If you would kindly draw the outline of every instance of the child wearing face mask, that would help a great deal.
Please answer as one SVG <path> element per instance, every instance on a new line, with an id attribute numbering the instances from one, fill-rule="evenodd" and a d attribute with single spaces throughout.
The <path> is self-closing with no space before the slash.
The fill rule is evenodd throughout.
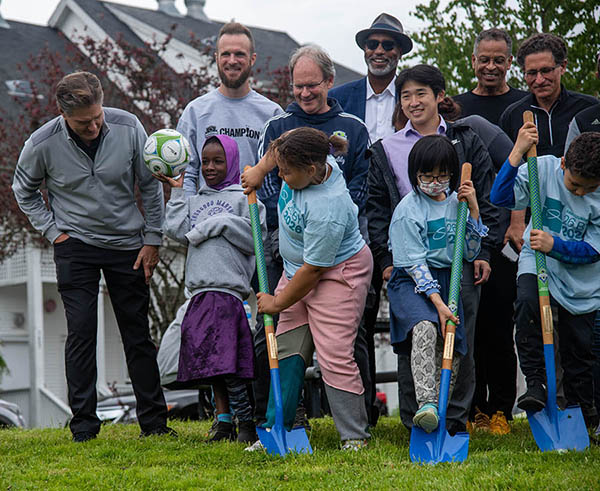
<path id="1" fill-rule="evenodd" d="M 240 184 L 239 153 L 236 141 L 224 134 L 207 138 L 201 153 L 201 168 L 204 184 L 195 196 L 184 198 L 183 179 L 174 180 L 161 175 L 161 180 L 172 187 L 170 200 L 167 204 L 164 229 L 167 236 L 188 247 L 185 271 L 185 286 L 192 296 L 181 325 L 181 344 L 177 382 L 208 383 L 212 385 L 217 413 L 217 425 L 211 441 L 235 440 L 235 428 L 232 421 L 226 380 L 248 381 L 254 378 L 254 356 L 252 336 L 243 305 L 251 290 L 250 283 L 255 267 L 254 249 L 248 203 Z M 266 219 L 264 206 L 259 202 L 260 215 L 264 234 Z"/>
<path id="2" fill-rule="evenodd" d="M 459 187 L 460 167 L 457 154 L 450 140 L 444 135 L 425 136 L 415 143 L 408 157 L 408 176 L 413 190 L 404 197 L 394 211 L 389 230 L 389 243 L 393 258 L 393 269 L 388 286 L 390 305 L 390 320 L 391 342 L 396 353 L 409 352 L 418 409 L 413 418 L 413 424 L 430 433 L 438 427 L 438 395 L 445 325 L 448 320 L 458 323 L 462 316 L 462 302 L 459 302 L 458 317 L 454 316 L 447 305 L 458 205 L 460 199 L 467 200 L 470 212 L 467 223 L 463 258 L 472 262 L 480 252 L 481 238 L 487 235 L 487 228 L 482 224 L 473 183 L 467 180 Z M 466 342 L 464 330 L 459 323 L 457 327 L 451 386 L 452 391 L 460 361 L 460 356 L 466 354 Z"/>

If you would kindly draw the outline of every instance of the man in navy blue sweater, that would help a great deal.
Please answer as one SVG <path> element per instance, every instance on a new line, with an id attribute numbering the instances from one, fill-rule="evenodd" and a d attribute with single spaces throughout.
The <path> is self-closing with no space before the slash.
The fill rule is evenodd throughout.
<path id="1" fill-rule="evenodd" d="M 260 138 L 258 150 L 258 159 L 262 158 L 269 146 L 270 142 L 289 130 L 305 126 L 316 128 L 330 135 L 335 134 L 348 140 L 347 154 L 334 157 L 343 173 L 352 199 L 359 209 L 359 222 L 364 214 L 367 188 L 366 184 L 369 162 L 365 154 L 370 141 L 366 125 L 356 116 L 344 112 L 336 100 L 327 97 L 328 90 L 333 86 L 335 74 L 333 62 L 325 51 L 313 44 L 299 48 L 292 54 L 289 64 L 295 101 L 289 105 L 284 113 L 273 117 L 267 122 Z M 282 265 L 278 258 L 277 230 L 278 226 L 277 205 L 281 184 L 276 168 L 266 176 L 262 187 L 258 192 L 259 199 L 266 205 L 268 236 L 265 242 L 265 252 L 270 288 L 274 290 L 282 271 Z M 257 381 L 254 385 L 255 399 L 255 412 L 257 424 L 263 423 L 268 399 L 269 375 L 263 329 L 259 318 L 255 340 L 255 348 L 257 359 Z M 368 370 L 368 359 L 364 334 L 359 331 L 355 352 L 363 380 L 363 385 L 367 388 L 371 386 Z M 362 219 L 362 232 L 366 234 L 366 219 Z M 370 394 L 366 394 L 366 400 L 370 400 Z M 358 359 L 362 355 L 362 363 Z"/>

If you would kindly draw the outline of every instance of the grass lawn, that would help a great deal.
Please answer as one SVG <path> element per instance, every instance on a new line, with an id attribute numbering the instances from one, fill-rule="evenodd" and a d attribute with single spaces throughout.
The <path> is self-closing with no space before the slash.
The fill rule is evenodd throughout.
<path id="1" fill-rule="evenodd" d="M 595 446 L 582 453 L 572 452 L 564 454 L 539 452 L 532 437 L 526 420 L 516 422 L 510 435 L 499 437 L 481 433 L 472 434 L 468 460 L 462 464 L 442 464 L 435 466 L 418 466 L 410 463 L 408 449 L 409 433 L 400 425 L 398 418 L 381 418 L 368 448 L 358 453 L 346 453 L 338 450 L 337 434 L 330 418 L 312 420 L 311 443 L 316 452 L 308 456 L 270 457 L 263 453 L 243 452 L 244 445 L 233 443 L 205 444 L 205 436 L 210 423 L 174 422 L 169 424 L 179 432 L 179 438 L 163 437 L 138 438 L 138 426 L 104 426 L 98 439 L 82 444 L 73 444 L 67 429 L 19 430 L 0 430 L 0 489 L 146 489 L 179 488 L 242 489 L 250 491 L 261 489 L 474 489 L 600 489 L 600 447 Z"/>

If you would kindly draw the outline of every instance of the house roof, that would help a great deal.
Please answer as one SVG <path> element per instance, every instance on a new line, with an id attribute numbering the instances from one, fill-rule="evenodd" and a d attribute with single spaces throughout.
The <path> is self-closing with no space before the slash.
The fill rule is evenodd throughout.
<path id="1" fill-rule="evenodd" d="M 0 28 L 0 69 L 0 105 L 3 114 L 9 117 L 20 112 L 20 106 L 15 100 L 5 82 L 13 80 L 20 80 L 24 78 L 32 78 L 35 82 L 44 83 L 39 76 L 39 72 L 35 70 L 31 71 L 27 68 L 27 64 L 31 57 L 37 55 L 46 45 L 51 52 L 66 53 L 69 46 L 74 47 L 70 42 L 56 30 L 49 27 L 17 22 L 8 20 L 9 29 Z"/>
<path id="2" fill-rule="evenodd" d="M 172 32 L 174 37 L 185 44 L 189 42 L 191 32 L 199 40 L 214 40 L 223 23 L 215 21 L 208 22 L 188 17 L 174 17 L 160 11 L 133 7 L 97 0 L 74 0 L 74 2 L 112 38 L 116 39 L 120 36 L 127 42 L 136 46 L 143 46 L 143 42 L 128 25 L 118 18 L 117 14 L 122 13 L 130 16 L 164 33 Z M 7 21 L 11 29 L 0 28 L 0 105 L 7 116 L 18 113 L 20 109 L 5 82 L 25 78 L 19 66 L 26 70 L 26 64 L 32 56 L 40 53 L 41 48 L 48 45 L 49 51 L 64 54 L 76 47 L 55 28 L 13 21 Z M 258 58 L 254 78 L 265 80 L 270 79 L 269 72 L 287 65 L 290 54 L 300 45 L 285 32 L 257 27 L 250 27 L 254 36 Z M 361 74 L 336 63 L 336 86 L 360 78 Z M 43 83 L 35 70 L 30 73 L 34 81 Z"/>
<path id="3" fill-rule="evenodd" d="M 195 38 L 201 40 L 207 39 L 214 40 L 224 23 L 217 21 L 208 22 L 188 17 L 174 17 L 160 11 L 128 6 L 109 2 L 100 2 L 96 0 L 78 0 L 82 6 L 95 3 L 101 3 L 105 6 L 127 14 L 165 33 L 171 32 L 175 38 L 184 43 L 188 43 L 190 39 L 190 34 L 194 33 Z M 287 66 L 290 54 L 301 45 L 285 32 L 258 27 L 248 26 L 251 30 L 255 41 L 255 48 L 257 55 L 255 77 L 259 79 L 270 78 L 268 72 Z M 336 71 L 335 85 L 339 85 L 362 77 L 362 75 L 342 65 L 335 63 Z"/>

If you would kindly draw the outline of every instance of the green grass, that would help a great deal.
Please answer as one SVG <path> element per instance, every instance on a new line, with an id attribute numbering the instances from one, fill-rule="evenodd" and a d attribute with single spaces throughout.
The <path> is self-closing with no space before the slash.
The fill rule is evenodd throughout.
<path id="1" fill-rule="evenodd" d="M 0 430 L 0 489 L 152 489 L 173 488 L 244 489 L 250 491 L 262 489 L 531 489 L 600 489 L 600 447 L 595 446 L 582 453 L 572 452 L 565 454 L 538 452 L 526 421 L 515 422 L 511 435 L 500 437 L 479 433 L 472 435 L 468 460 L 462 464 L 442 464 L 435 466 L 418 466 L 410 463 L 408 451 L 409 435 L 396 418 L 381 418 L 368 448 L 358 453 L 346 453 L 338 450 L 339 442 L 331 418 L 312 420 L 311 444 L 315 450 L 313 455 L 281 458 L 243 451 L 244 446 L 236 443 L 206 444 L 205 437 L 209 423 L 170 423 L 179 433 L 179 438 L 162 437 L 138 438 L 138 426 L 104 426 L 98 439 L 82 444 L 73 444 L 67 429 L 21 430 Z"/>

